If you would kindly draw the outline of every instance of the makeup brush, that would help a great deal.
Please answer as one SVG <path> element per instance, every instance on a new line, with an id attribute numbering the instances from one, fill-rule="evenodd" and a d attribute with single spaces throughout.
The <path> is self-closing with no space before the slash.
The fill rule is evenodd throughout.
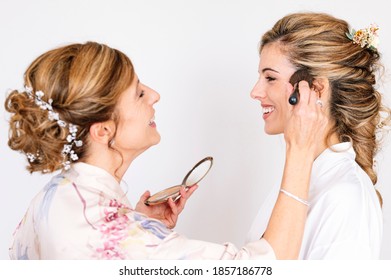
<path id="1" fill-rule="evenodd" d="M 307 81 L 309 84 L 310 88 L 312 87 L 313 77 L 311 76 L 306 68 L 304 68 L 296 71 L 291 77 L 289 81 L 293 86 L 294 87 L 294 91 L 293 92 L 290 96 L 288 100 L 291 105 L 296 105 L 299 101 L 300 95 L 298 85 L 299 82 L 303 80 Z"/>

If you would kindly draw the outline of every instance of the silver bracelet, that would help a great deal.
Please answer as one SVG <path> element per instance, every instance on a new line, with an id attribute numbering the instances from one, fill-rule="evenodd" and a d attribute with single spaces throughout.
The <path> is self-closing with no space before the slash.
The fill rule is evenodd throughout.
<path id="1" fill-rule="evenodd" d="M 290 197 L 303 204 L 307 206 L 310 206 L 310 203 L 307 201 L 298 197 L 298 196 L 293 195 L 293 194 L 283 189 L 280 189 L 280 193 L 281 192 Z"/>

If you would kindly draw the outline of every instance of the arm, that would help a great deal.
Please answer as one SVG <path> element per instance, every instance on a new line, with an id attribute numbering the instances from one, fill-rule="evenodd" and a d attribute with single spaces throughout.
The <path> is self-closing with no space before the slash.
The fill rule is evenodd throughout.
<path id="1" fill-rule="evenodd" d="M 312 166 L 313 162 L 316 157 L 320 147 L 324 145 L 325 129 L 327 126 L 327 118 L 323 112 L 323 108 L 316 103 L 316 93 L 309 89 L 308 83 L 304 82 L 300 82 L 299 86 L 301 95 L 301 100 L 299 104 L 293 107 L 284 132 L 286 143 L 286 158 L 283 176 L 281 183 L 281 188 L 290 193 L 304 200 L 307 200 L 309 188 L 309 184 Z M 280 192 L 274 208 L 267 228 L 265 232 L 264 237 L 274 249 L 277 259 L 296 259 L 299 253 L 307 214 L 308 206 Z"/>
<path id="2" fill-rule="evenodd" d="M 299 253 L 307 214 L 307 206 L 280 192 L 275 205 L 267 228 L 265 232 L 264 237 L 272 247 L 275 252 L 277 259 L 296 259 Z M 292 149 L 287 152 L 287 156 L 281 187 L 287 191 L 307 201 L 310 172 L 312 165 L 310 158 L 305 156 L 305 154 L 301 154 L 299 150 Z"/>

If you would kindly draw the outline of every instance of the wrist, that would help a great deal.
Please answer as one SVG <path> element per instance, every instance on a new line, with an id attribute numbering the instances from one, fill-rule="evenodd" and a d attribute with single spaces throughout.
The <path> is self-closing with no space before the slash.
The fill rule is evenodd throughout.
<path id="1" fill-rule="evenodd" d="M 286 155 L 284 173 L 282 180 L 281 185 L 283 189 L 305 199 L 306 199 L 308 195 L 311 173 L 314 160 L 314 153 L 305 149 L 299 149 L 296 147 L 287 148 Z"/>
<path id="2" fill-rule="evenodd" d="M 315 160 L 317 156 L 317 151 L 316 153 L 315 149 L 300 147 L 296 145 L 291 145 L 287 144 L 286 147 L 286 160 L 288 161 L 297 162 L 304 165 L 308 164 L 312 164 L 314 160 Z"/>

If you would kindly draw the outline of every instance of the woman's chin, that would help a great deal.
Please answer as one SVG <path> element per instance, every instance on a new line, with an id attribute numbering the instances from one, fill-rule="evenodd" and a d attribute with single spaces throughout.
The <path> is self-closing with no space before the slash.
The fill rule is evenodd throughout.
<path id="1" fill-rule="evenodd" d="M 160 143 L 161 139 L 161 138 L 160 134 L 157 134 L 155 138 L 154 136 L 153 142 L 152 140 L 151 146 L 154 146 Z"/>
<path id="2" fill-rule="evenodd" d="M 277 135 L 282 133 L 284 132 L 278 129 L 266 126 L 265 125 L 264 132 L 268 135 Z"/>

